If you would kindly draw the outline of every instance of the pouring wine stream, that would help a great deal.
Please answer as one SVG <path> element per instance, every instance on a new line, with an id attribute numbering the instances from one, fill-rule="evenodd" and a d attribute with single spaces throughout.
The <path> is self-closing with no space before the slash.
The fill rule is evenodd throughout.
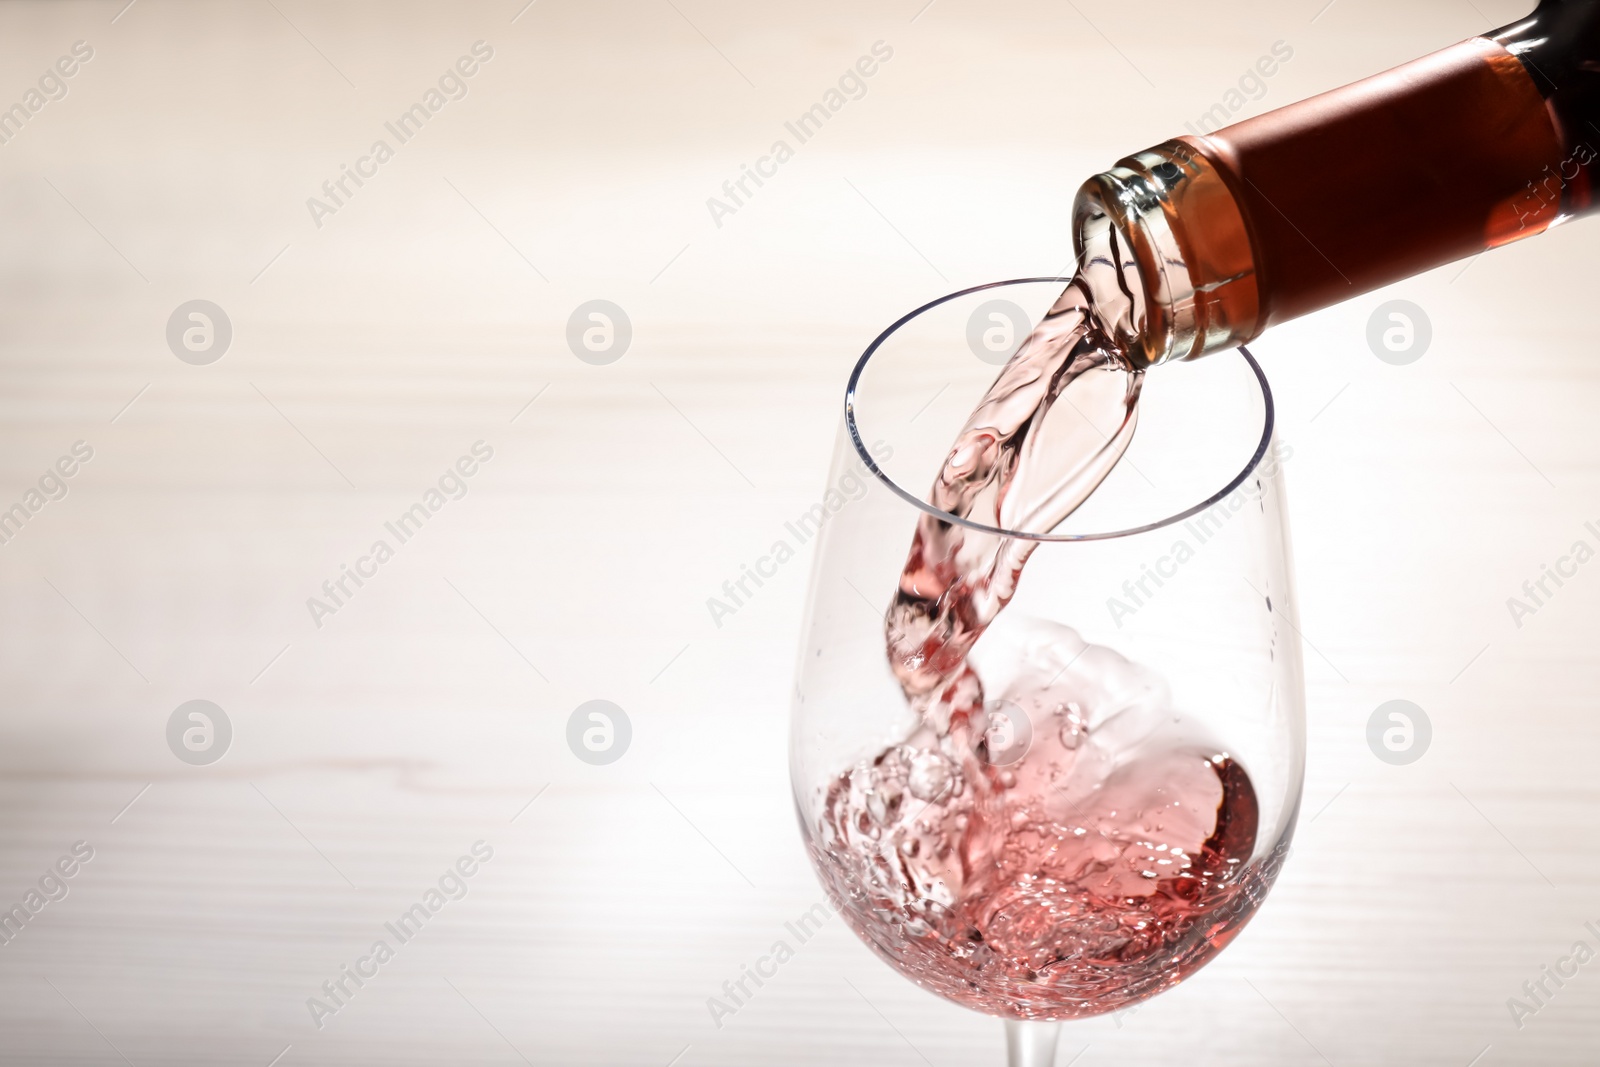
<path id="1" fill-rule="evenodd" d="M 1037 541 L 982 531 L 924 512 L 884 623 L 888 660 L 917 722 L 907 738 L 839 775 L 828 789 L 815 851 L 830 891 L 863 940 L 915 981 L 951 999 L 1006 1018 L 1014 1064 L 1048 1063 L 1058 1037 L 1052 1021 L 1111 1012 L 1181 980 L 1221 950 L 1253 907 L 1238 898 L 1255 888 L 1246 863 L 1255 845 L 1257 798 L 1243 767 L 1174 706 L 1163 678 L 1059 624 L 1003 616 Z M 1047 534 L 1076 510 L 1114 469 L 1133 439 L 1144 376 L 1125 343 L 1142 312 L 1138 285 L 1128 285 L 1112 230 L 1001 372 L 956 438 L 927 498 L 937 512 L 1017 534 Z"/>

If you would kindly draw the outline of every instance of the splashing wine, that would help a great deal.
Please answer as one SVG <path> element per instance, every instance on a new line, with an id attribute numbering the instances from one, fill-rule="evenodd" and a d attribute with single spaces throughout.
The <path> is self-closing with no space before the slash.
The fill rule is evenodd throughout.
<path id="1" fill-rule="evenodd" d="M 923 513 L 884 626 L 889 663 L 918 721 L 910 736 L 838 776 L 828 787 L 811 849 L 835 902 L 865 942 L 915 982 L 970 1007 L 1011 1018 L 1068 1019 L 1113 1011 L 1179 982 L 1221 950 L 1255 910 L 1270 879 L 1248 864 L 1256 839 L 1259 805 L 1245 769 L 1175 709 L 1163 679 L 1108 649 L 1087 644 L 1067 626 L 1002 616 L 1036 541 L 992 535 Z M 1123 284 L 1124 257 L 1111 232 L 1012 358 L 962 428 L 936 479 L 928 500 L 943 512 L 1009 531 L 1048 533 L 1085 501 L 1121 459 L 1134 435 L 1144 371 L 1121 341 L 1142 312 L 1138 287 Z"/>
<path id="2" fill-rule="evenodd" d="M 938 516 L 922 515 L 885 624 L 888 660 L 917 724 L 904 738 L 825 783 L 808 842 L 834 900 L 863 939 L 910 978 L 950 998 L 1011 1019 L 1065 1019 L 1113 1010 L 1180 981 L 1221 949 L 1261 902 L 1287 839 L 1285 830 L 1262 863 L 1251 862 L 1261 820 L 1256 789 L 1242 764 L 1178 710 L 1161 678 L 1063 627 L 1005 615 L 1035 541 L 974 531 Z M 1078 276 L 1005 368 L 955 441 L 928 497 L 936 511 L 1016 534 L 1046 533 L 1083 503 L 1119 461 L 1133 437 L 1144 368 L 1232 349 L 1285 322 L 1429 269 L 1541 233 L 1564 220 L 1600 211 L 1596 57 L 1600 50 L 1600 0 L 1543 0 L 1531 16 L 1370 78 L 1215 131 L 1176 138 L 1128 156 L 1082 185 L 1073 208 L 1074 245 L 1088 257 Z"/>

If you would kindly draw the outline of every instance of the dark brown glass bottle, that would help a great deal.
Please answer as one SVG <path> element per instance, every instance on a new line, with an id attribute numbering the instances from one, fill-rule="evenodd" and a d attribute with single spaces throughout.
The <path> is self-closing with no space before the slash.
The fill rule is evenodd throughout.
<path id="1" fill-rule="evenodd" d="M 1143 283 L 1143 318 L 1129 342 L 1145 364 L 1192 358 L 1251 340 L 1267 328 L 1440 265 L 1535 234 L 1597 207 L 1591 183 L 1600 149 L 1600 0 L 1544 0 L 1529 18 L 1372 77 L 1205 135 L 1181 137 L 1130 157 L 1084 184 L 1075 206 L 1074 237 L 1081 255 L 1110 226 L 1122 257 Z"/>

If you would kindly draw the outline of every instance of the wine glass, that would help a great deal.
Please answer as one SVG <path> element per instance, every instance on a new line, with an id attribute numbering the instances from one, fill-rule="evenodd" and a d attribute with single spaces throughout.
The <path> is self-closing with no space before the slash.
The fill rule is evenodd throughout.
<path id="1" fill-rule="evenodd" d="M 1246 349 L 1148 371 L 1131 448 L 1085 504 L 1048 534 L 1020 534 L 965 522 L 971 535 L 1036 541 L 1012 600 L 972 648 L 967 663 L 982 695 L 949 722 L 912 709 L 887 660 L 884 623 L 920 517 L 941 514 L 923 500 L 954 437 L 1002 364 L 1062 288 L 1063 279 L 1025 279 L 962 290 L 909 313 L 876 339 L 854 368 L 827 490 L 797 531 L 817 539 L 791 726 L 791 783 L 807 849 L 832 903 L 867 946 L 911 981 L 954 1002 L 1005 1020 L 1012 1065 L 1051 1064 L 1061 1021 L 1119 1010 L 1174 986 L 1219 953 L 1260 906 L 1288 849 L 1303 787 L 1304 691 L 1282 478 L 1291 451 L 1276 441 L 1270 387 Z"/>

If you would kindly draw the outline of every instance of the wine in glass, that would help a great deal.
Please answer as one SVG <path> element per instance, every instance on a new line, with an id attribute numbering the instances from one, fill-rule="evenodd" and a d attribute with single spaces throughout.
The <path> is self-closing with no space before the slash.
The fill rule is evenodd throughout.
<path id="1" fill-rule="evenodd" d="M 1275 440 L 1271 390 L 1248 351 L 1143 372 L 1120 360 L 1114 343 L 1060 279 L 1033 279 L 968 289 L 915 310 L 882 334 L 855 366 L 829 485 L 853 487 L 823 526 L 812 577 L 792 722 L 791 777 L 806 846 L 832 902 L 870 949 L 915 983 L 952 1001 L 1006 1020 L 1013 1065 L 1051 1063 L 1059 1022 L 1123 1009 L 1189 977 L 1232 940 L 1262 902 L 1286 853 L 1299 804 L 1304 764 L 1303 687 L 1281 469 L 1290 452 Z"/>

